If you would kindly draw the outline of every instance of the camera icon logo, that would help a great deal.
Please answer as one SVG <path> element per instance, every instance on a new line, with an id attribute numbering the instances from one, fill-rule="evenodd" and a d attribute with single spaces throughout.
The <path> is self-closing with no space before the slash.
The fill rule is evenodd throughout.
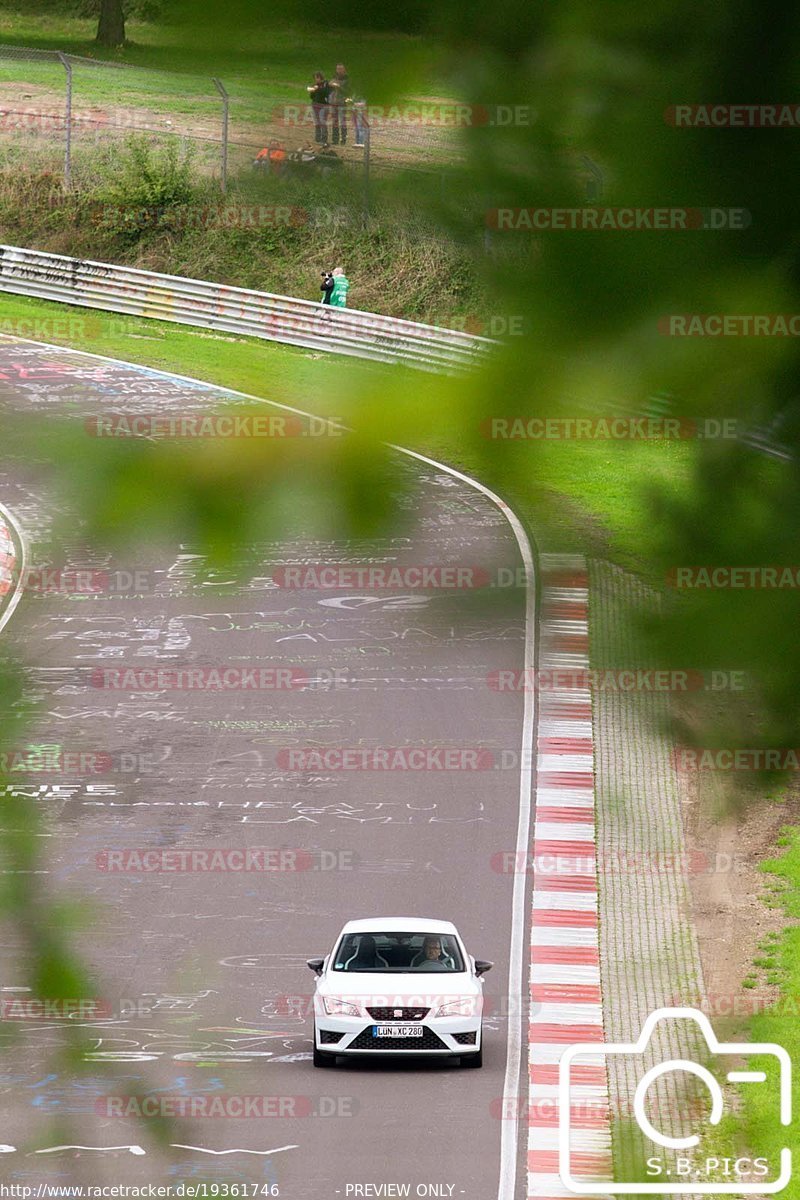
<path id="1" fill-rule="evenodd" d="M 687 1059 L 674 1059 L 657 1064 L 641 1074 L 632 1105 L 636 1123 L 648 1142 L 670 1153 L 694 1151 L 701 1144 L 698 1134 L 679 1137 L 668 1135 L 656 1128 L 646 1113 L 647 1091 L 663 1076 L 682 1072 L 702 1080 L 712 1098 L 708 1122 L 716 1127 L 724 1115 L 725 1101 L 719 1078 L 735 1084 L 766 1084 L 769 1078 L 765 1070 L 737 1069 L 734 1060 L 769 1057 L 778 1061 L 778 1115 L 781 1126 L 789 1126 L 792 1120 L 791 1059 L 785 1048 L 775 1043 L 723 1043 L 718 1040 L 707 1015 L 693 1008 L 662 1008 L 648 1016 L 637 1043 L 583 1043 L 570 1045 L 561 1056 L 559 1067 L 559 1127 L 558 1134 L 559 1168 L 562 1184 L 578 1195 L 617 1194 L 696 1195 L 700 1194 L 759 1195 L 779 1193 L 792 1178 L 792 1153 L 790 1147 L 781 1148 L 779 1176 L 771 1180 L 765 1177 L 772 1173 L 766 1158 L 737 1159 L 733 1167 L 734 1180 L 703 1177 L 720 1175 L 721 1163 L 726 1165 L 722 1173 L 730 1176 L 732 1159 L 709 1158 L 705 1160 L 687 1157 L 670 1158 L 671 1167 L 657 1157 L 647 1159 L 647 1174 L 659 1177 L 659 1181 L 620 1182 L 575 1176 L 571 1164 L 571 1094 L 573 1063 L 579 1057 L 597 1064 L 599 1059 L 646 1054 L 658 1023 L 669 1020 L 694 1021 L 711 1055 L 719 1056 L 721 1067 L 718 1077 L 708 1067 Z M 752 1182 L 744 1176 L 758 1175 Z"/>

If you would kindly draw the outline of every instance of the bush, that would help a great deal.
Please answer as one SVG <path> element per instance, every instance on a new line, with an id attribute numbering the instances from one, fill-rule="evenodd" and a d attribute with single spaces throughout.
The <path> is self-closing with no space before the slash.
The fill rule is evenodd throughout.
<path id="1" fill-rule="evenodd" d="M 165 144 L 155 144 L 145 135 L 131 135 L 124 143 L 122 149 L 106 162 L 99 172 L 89 197 L 98 215 L 97 223 L 110 232 L 137 239 L 143 229 L 173 229 L 177 227 L 176 210 L 196 199 L 201 188 L 193 172 L 193 148 L 181 149 L 177 139 L 172 138 Z"/>

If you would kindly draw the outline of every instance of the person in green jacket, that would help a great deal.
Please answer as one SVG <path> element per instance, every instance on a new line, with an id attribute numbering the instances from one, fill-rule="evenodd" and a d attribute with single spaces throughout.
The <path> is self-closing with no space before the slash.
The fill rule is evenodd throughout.
<path id="1" fill-rule="evenodd" d="M 343 308 L 347 306 L 347 295 L 350 287 L 350 283 L 346 276 L 343 268 L 337 267 L 332 272 L 334 283 L 333 290 L 330 297 L 329 305 Z"/>

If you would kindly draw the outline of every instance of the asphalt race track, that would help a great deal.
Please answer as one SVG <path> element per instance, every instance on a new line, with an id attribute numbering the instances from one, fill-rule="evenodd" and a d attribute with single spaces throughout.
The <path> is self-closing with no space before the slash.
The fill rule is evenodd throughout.
<path id="1" fill-rule="evenodd" d="M 91 904 L 92 926 L 80 940 L 108 1009 L 87 1024 L 92 1049 L 81 1075 L 52 1074 L 46 1064 L 66 1021 L 29 1021 L 0 1078 L 2 1176 L 7 1183 L 75 1182 L 166 1183 L 182 1179 L 277 1184 L 282 1198 L 346 1196 L 358 1184 L 441 1185 L 440 1195 L 486 1200 L 497 1196 L 509 1011 L 520 1025 L 519 1003 L 507 999 L 514 877 L 498 870 L 495 856 L 517 844 L 523 696 L 491 690 L 486 676 L 500 668 L 523 668 L 526 599 L 520 591 L 414 591 L 290 590 L 272 576 L 286 563 L 366 562 L 468 564 L 519 569 L 521 558 L 511 527 L 496 505 L 470 485 L 423 463 L 408 461 L 416 513 L 411 533 L 368 543 L 314 544 L 301 524 L 287 543 L 247 546 L 248 579 L 236 585 L 205 568 L 192 544 L 149 549 L 145 531 L 134 559 L 87 558 L 77 526 L 60 566 L 145 574 L 147 587 L 121 595 L 25 594 L 2 640 L 30 665 L 30 691 L 41 703 L 36 743 L 102 756 L 100 773 L 43 775 L 28 788 L 46 813 L 46 887 Z M 326 954 L 345 919 L 384 913 L 455 920 L 472 955 L 489 958 L 484 1070 L 462 1070 L 456 1064 L 361 1062 L 322 1072 L 312 1068 L 309 956 Z M 201 409 L 224 401 L 226 394 L 153 372 L 11 339 L 0 342 L 0 394 L 4 410 L 67 411 L 77 422 L 104 412 Z M 110 667 L 210 667 L 222 664 L 248 668 L 291 667 L 304 685 L 282 690 L 108 690 L 91 673 Z M 486 769 L 389 771 L 292 768 L 291 749 L 449 746 L 481 753 Z M 110 1115 L 108 1099 L 143 1092 L 167 1096 L 274 1097 L 277 1113 L 261 1117 L 211 1116 L 182 1121 L 160 1148 L 145 1121 Z M 249 849 L 289 850 L 278 872 L 110 870 L 114 850 Z M 28 537 L 32 563 L 49 531 L 54 501 L 46 469 L 2 455 L 0 497 Z M 0 998 L 21 996 L 15 941 L 5 930 Z M 518 1169 L 516 1195 L 524 1195 L 525 1169 Z"/>

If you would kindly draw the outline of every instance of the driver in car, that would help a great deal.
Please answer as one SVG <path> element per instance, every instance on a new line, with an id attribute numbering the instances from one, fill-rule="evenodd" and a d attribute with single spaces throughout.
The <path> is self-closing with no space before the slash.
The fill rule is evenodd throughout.
<path id="1" fill-rule="evenodd" d="M 423 966 L 430 970 L 430 965 L 435 963 L 439 969 L 451 969 L 451 961 L 442 955 L 442 945 L 441 938 L 437 935 L 429 935 L 424 938 L 422 950 L 412 959 L 411 967 Z"/>
<path id="2" fill-rule="evenodd" d="M 425 937 L 423 944 L 423 954 L 426 960 L 437 960 L 441 959 L 441 953 L 442 949 L 440 939 L 433 937 Z"/>

